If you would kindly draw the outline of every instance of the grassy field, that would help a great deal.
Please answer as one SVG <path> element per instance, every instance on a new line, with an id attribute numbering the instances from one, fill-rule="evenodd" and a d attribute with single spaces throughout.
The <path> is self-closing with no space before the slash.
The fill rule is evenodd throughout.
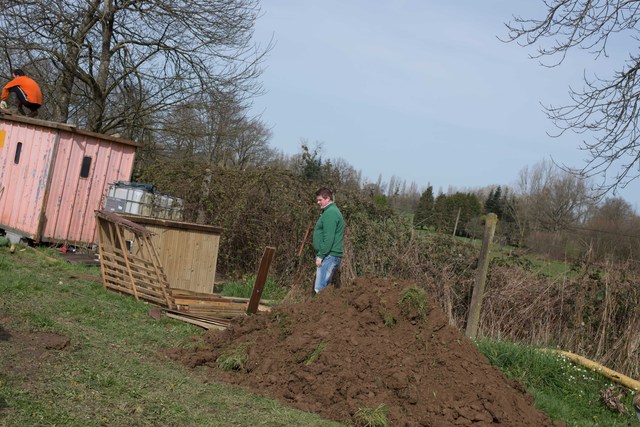
<path id="1" fill-rule="evenodd" d="M 562 356 L 537 349 L 508 343 L 488 340 L 481 340 L 476 343 L 481 352 L 508 377 L 518 380 L 534 396 L 537 408 L 557 419 L 565 421 L 568 427 L 598 426 L 607 427 L 638 426 L 638 421 L 632 409 L 633 393 L 613 383 L 604 377 L 581 366 L 577 366 Z M 601 392 L 610 388 L 615 396 L 621 395 L 619 401 L 629 412 L 625 414 L 609 409 L 600 399 Z"/>
<path id="2" fill-rule="evenodd" d="M 211 381 L 163 356 L 162 350 L 187 343 L 190 337 L 201 332 L 200 328 L 166 318 L 156 322 L 148 313 L 150 307 L 130 297 L 104 290 L 101 285 L 93 281 L 69 278 L 74 273 L 98 275 L 98 270 L 72 266 L 63 261 L 51 262 L 35 251 L 19 247 L 17 254 L 9 255 L 8 248 L 0 248 L 0 426 L 304 426 L 339 426 L 315 415 L 284 407 L 276 402 L 244 392 L 238 388 Z M 35 331 L 56 333 L 70 338 L 68 348 L 34 354 L 34 348 L 10 346 L 10 342 Z"/>
<path id="3" fill-rule="evenodd" d="M 52 261 L 53 251 L 44 253 L 21 247 L 11 256 L 6 246 L 0 248 L 0 426 L 324 426 L 341 425 L 281 405 L 275 402 L 205 378 L 200 371 L 187 369 L 162 355 L 165 349 L 189 344 L 193 336 L 203 333 L 199 328 L 166 318 L 156 321 L 148 313 L 150 306 L 106 290 L 95 281 L 71 278 L 72 274 L 98 275 L 97 268 L 77 267 L 62 261 Z M 564 420 L 568 426 L 637 426 L 635 415 L 614 413 L 599 402 L 599 392 L 612 385 L 600 377 L 561 359 L 532 349 L 501 342 L 481 341 L 477 344 L 482 352 L 508 376 L 520 380 L 536 397 L 536 405 L 556 419 Z M 50 332 L 69 338 L 69 346 L 60 350 L 34 351 L 26 337 L 37 332 Z M 630 410 L 631 395 L 627 394 L 621 401 Z M 246 291 L 247 283 L 236 285 Z M 275 288 L 271 296 L 279 295 Z"/>
<path id="4" fill-rule="evenodd" d="M 567 261 L 561 261 L 550 259 L 546 259 L 530 254 L 518 255 L 521 259 L 522 264 L 528 269 L 550 277 L 570 277 L 574 274 L 571 263 Z M 511 246 L 498 245 L 493 242 L 490 248 L 490 259 L 505 257 L 511 257 L 519 250 Z M 482 237 L 475 239 L 470 239 L 466 237 L 455 236 L 455 239 L 466 244 L 469 243 L 477 247 L 479 252 L 482 243 Z M 438 234 L 431 230 L 421 229 L 414 230 L 420 237 L 427 238 Z"/>

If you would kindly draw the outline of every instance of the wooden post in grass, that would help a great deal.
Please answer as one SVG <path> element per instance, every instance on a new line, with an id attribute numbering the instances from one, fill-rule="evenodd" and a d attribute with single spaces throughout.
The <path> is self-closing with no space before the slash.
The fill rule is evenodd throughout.
<path id="1" fill-rule="evenodd" d="M 269 268 L 275 251 L 274 247 L 267 246 L 264 251 L 254 285 L 247 309 L 247 314 L 255 314 L 257 310 L 267 278 Z"/>
<path id="2" fill-rule="evenodd" d="M 459 220 L 461 212 L 461 208 L 459 208 L 457 214 L 456 218 L 453 232 L 452 236 L 455 237 Z"/>
<path id="3" fill-rule="evenodd" d="M 489 248 L 494 235 L 497 222 L 497 217 L 495 213 L 491 213 L 486 216 L 484 235 L 481 249 L 478 261 L 477 272 L 470 305 L 465 334 L 469 339 L 476 339 L 478 329 L 482 302 L 485 286 L 489 260 Z"/>

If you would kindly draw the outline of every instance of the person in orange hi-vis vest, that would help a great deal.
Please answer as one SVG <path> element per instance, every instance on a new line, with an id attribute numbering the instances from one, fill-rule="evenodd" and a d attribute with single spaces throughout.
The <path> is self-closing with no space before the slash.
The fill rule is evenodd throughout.
<path id="1" fill-rule="evenodd" d="M 36 82 L 25 74 L 23 70 L 19 69 L 12 70 L 13 79 L 4 86 L 1 94 L 0 109 L 8 109 L 7 100 L 11 93 L 15 93 L 18 103 L 18 111 L 25 116 L 25 113 L 22 107 L 27 107 L 30 111 L 28 114 L 29 117 L 36 117 L 42 104 L 42 93 L 40 88 Z"/>

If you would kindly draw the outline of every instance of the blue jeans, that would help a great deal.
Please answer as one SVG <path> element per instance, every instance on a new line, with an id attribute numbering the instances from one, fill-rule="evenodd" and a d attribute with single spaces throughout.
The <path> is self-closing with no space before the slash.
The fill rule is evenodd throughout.
<path id="1" fill-rule="evenodd" d="M 331 280 L 333 274 L 336 269 L 340 266 L 341 262 L 341 257 L 328 256 L 323 259 L 320 267 L 317 267 L 314 288 L 315 293 L 319 292 L 326 287 L 327 287 Z"/>

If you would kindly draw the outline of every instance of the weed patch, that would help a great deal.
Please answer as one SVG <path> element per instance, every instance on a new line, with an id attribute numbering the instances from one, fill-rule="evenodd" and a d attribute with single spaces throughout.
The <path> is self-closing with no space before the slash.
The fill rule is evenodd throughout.
<path id="1" fill-rule="evenodd" d="M 248 351 L 249 343 L 244 343 L 236 347 L 227 350 L 216 359 L 217 366 L 224 371 L 245 371 L 247 366 L 248 358 Z"/>
<path id="2" fill-rule="evenodd" d="M 403 290 L 400 299 L 398 303 L 401 309 L 402 314 L 408 319 L 412 320 L 416 318 L 422 320 L 426 319 L 428 298 L 425 291 L 416 287 L 410 287 Z"/>
<path id="3" fill-rule="evenodd" d="M 375 408 L 359 408 L 353 417 L 357 427 L 389 427 L 388 412 L 386 405 L 382 404 Z"/>
<path id="4" fill-rule="evenodd" d="M 327 346 L 325 342 L 322 342 L 305 358 L 304 363 L 306 366 L 310 365 L 315 361 L 316 361 L 320 354 L 325 350 Z"/>

